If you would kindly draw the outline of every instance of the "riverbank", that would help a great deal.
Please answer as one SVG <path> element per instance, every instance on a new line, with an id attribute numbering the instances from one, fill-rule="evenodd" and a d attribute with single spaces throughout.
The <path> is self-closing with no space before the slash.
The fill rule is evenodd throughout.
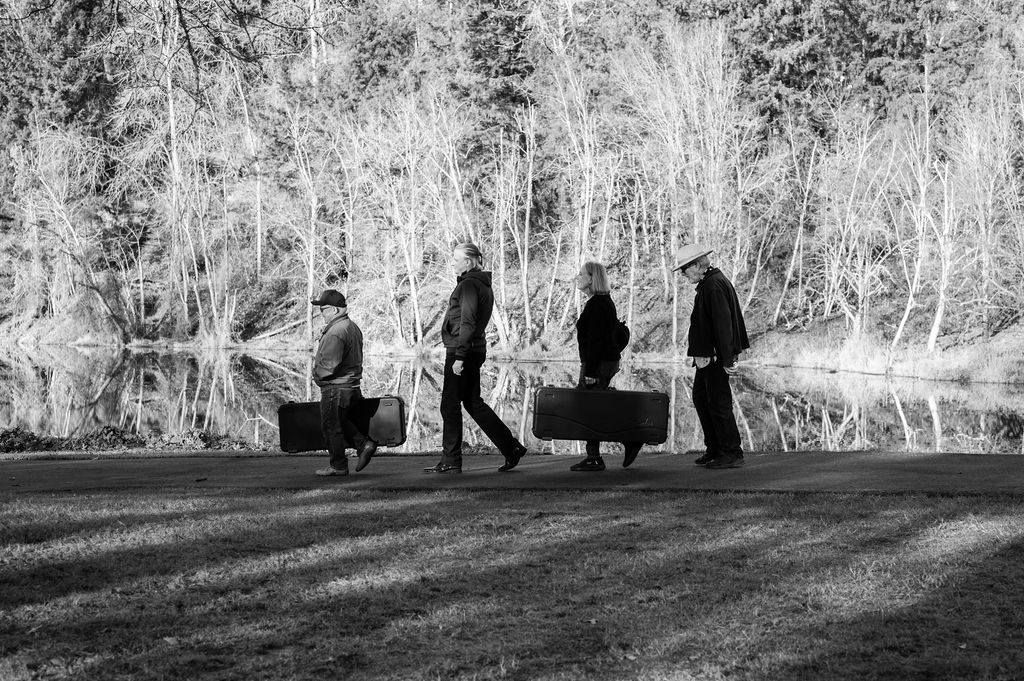
<path id="1" fill-rule="evenodd" d="M 278 409 L 284 402 L 317 400 L 318 392 L 309 382 L 308 352 L 178 350 L 42 347 L 25 354 L 0 354 L 0 451 L 132 451 L 151 453 L 167 447 L 230 448 L 239 451 L 260 451 L 278 448 Z M 893 374 L 800 368 L 795 354 L 775 357 L 781 368 L 756 355 L 773 347 L 760 339 L 733 382 L 736 411 L 745 446 L 751 451 L 790 450 L 885 450 L 1021 453 L 1024 424 L 1024 383 L 944 381 L 899 378 Z M 399 358 L 368 354 L 363 376 L 366 395 L 400 394 L 406 402 L 409 436 L 402 453 L 435 449 L 440 437 L 439 399 L 441 368 L 440 357 Z M 575 442 L 539 442 L 530 431 L 532 397 L 539 385 L 574 385 L 579 367 L 572 359 L 489 361 L 484 379 L 487 398 L 501 417 L 533 451 L 574 452 Z M 698 446 L 701 438 L 689 395 L 693 371 L 682 360 L 627 355 L 615 386 L 621 390 L 655 390 L 670 393 L 670 430 L 668 442 L 651 450 L 678 451 Z M 1012 368 L 1020 359 L 1008 348 L 999 356 Z M 475 444 L 481 435 L 470 427 L 467 440 Z M 957 363 L 946 357 L 946 371 Z"/>
<path id="2" fill-rule="evenodd" d="M 76 436 L 62 437 L 43 435 L 18 427 L 0 430 L 0 460 L 10 460 L 18 454 L 44 452 L 68 455 L 84 454 L 91 457 L 103 454 L 134 454 L 160 452 L 170 450 L 195 452 L 214 450 L 259 452 L 267 451 L 267 447 L 198 429 L 186 429 L 179 433 L 139 435 L 113 426 L 104 426 L 91 432 Z"/>
<path id="3" fill-rule="evenodd" d="M 752 343 L 749 361 L 766 366 L 799 368 L 828 372 L 843 372 L 962 383 L 991 383 L 1024 384 L 1024 326 L 1016 325 L 988 339 L 976 338 L 969 342 L 957 343 L 950 337 L 930 354 L 923 343 L 893 350 L 870 337 L 850 338 L 843 329 L 821 324 L 813 329 L 799 332 L 770 331 L 757 337 Z"/>
<path id="4" fill-rule="evenodd" d="M 742 356 L 745 363 L 757 366 L 802 369 L 965 383 L 1024 384 L 1024 324 L 1017 324 L 989 338 L 974 336 L 966 340 L 952 335 L 944 337 L 934 352 L 929 353 L 923 343 L 902 346 L 894 350 L 872 336 L 852 337 L 841 323 L 817 323 L 799 331 L 771 330 L 752 336 L 750 350 Z M 196 341 L 136 341 L 123 345 L 109 337 L 60 335 L 40 328 L 14 336 L 0 328 L 0 343 L 29 354 L 41 351 L 50 354 L 49 348 L 71 346 L 84 353 L 120 352 L 185 352 L 206 355 L 214 353 L 265 355 L 304 355 L 310 353 L 311 343 L 303 337 L 284 335 L 251 343 L 239 343 L 210 347 Z M 488 351 L 491 359 L 522 362 L 576 362 L 575 346 L 567 335 L 563 342 L 542 341 L 526 347 L 507 349 L 496 343 Z M 443 357 L 441 346 L 410 347 L 366 339 L 366 354 L 406 359 Z M 648 365 L 687 364 L 684 337 L 679 351 L 629 350 L 624 355 L 624 362 Z"/>

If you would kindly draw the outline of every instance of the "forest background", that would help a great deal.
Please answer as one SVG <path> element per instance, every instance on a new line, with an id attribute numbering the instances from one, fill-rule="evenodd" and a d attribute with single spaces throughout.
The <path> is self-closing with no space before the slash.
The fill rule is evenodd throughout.
<path id="1" fill-rule="evenodd" d="M 318 329 L 308 299 L 325 286 L 344 291 L 370 345 L 378 352 L 423 351 L 438 345 L 442 313 L 452 284 L 450 248 L 464 239 L 480 243 L 495 280 L 494 352 L 519 357 L 573 355 L 573 323 L 581 301 L 571 282 L 582 261 L 593 257 L 609 264 L 620 314 L 634 330 L 633 353 L 658 359 L 683 355 L 691 289 L 672 272 L 674 249 L 695 239 L 716 248 L 715 261 L 735 283 L 763 354 L 806 352 L 880 366 L 1017 332 L 1024 299 L 1024 8 L 1013 0 L 653 0 L 291 1 L 285 0 L 1 0 L 0 13 L 0 336 L 21 343 L 241 345 L 306 348 Z"/>

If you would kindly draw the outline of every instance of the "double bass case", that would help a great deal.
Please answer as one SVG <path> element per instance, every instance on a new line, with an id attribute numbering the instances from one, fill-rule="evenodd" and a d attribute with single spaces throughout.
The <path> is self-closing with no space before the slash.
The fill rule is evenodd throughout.
<path id="1" fill-rule="evenodd" d="M 387 395 L 382 397 L 362 399 L 349 408 L 348 416 L 359 431 L 373 440 L 380 446 L 399 446 L 406 441 L 406 422 L 404 401 L 399 396 Z M 278 418 L 281 450 L 292 453 L 327 449 L 320 427 L 320 401 L 314 402 L 289 402 L 280 406 L 278 410 Z"/>
<path id="2" fill-rule="evenodd" d="M 608 442 L 643 442 L 647 444 L 660 444 L 666 442 L 668 431 L 669 397 L 666 393 L 656 392 L 608 390 L 591 390 L 542 386 L 535 391 L 532 432 L 538 439 L 593 440 Z"/>

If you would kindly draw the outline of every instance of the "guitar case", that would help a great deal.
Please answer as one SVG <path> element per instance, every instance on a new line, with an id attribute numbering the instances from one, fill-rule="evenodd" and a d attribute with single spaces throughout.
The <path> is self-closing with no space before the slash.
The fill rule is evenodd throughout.
<path id="1" fill-rule="evenodd" d="M 669 397 L 666 393 L 656 392 L 609 390 L 592 390 L 544 386 L 535 390 L 532 431 L 537 438 L 545 440 L 595 440 L 605 442 L 642 442 L 648 444 L 660 444 L 666 442 L 668 434 Z"/>
<path id="2" fill-rule="evenodd" d="M 382 397 L 361 399 L 349 408 L 348 415 L 358 430 L 381 446 L 399 446 L 406 441 L 406 413 L 404 401 L 399 396 L 387 395 Z M 320 401 L 314 402 L 289 402 L 280 406 L 278 410 L 278 418 L 281 450 L 290 453 L 328 449 L 320 428 Z"/>

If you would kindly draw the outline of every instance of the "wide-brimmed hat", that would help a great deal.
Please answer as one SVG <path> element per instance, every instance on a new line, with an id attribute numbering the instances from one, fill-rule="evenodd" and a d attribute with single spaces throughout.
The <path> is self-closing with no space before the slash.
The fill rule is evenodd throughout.
<path id="1" fill-rule="evenodd" d="M 332 289 L 327 289 L 322 292 L 319 297 L 311 300 L 311 305 L 322 306 L 347 307 L 347 303 L 344 295 L 339 291 Z"/>
<path id="2" fill-rule="evenodd" d="M 680 270 L 685 268 L 701 257 L 711 254 L 715 251 L 702 244 L 689 244 L 683 246 L 676 251 L 675 257 L 676 265 L 672 270 Z"/>

